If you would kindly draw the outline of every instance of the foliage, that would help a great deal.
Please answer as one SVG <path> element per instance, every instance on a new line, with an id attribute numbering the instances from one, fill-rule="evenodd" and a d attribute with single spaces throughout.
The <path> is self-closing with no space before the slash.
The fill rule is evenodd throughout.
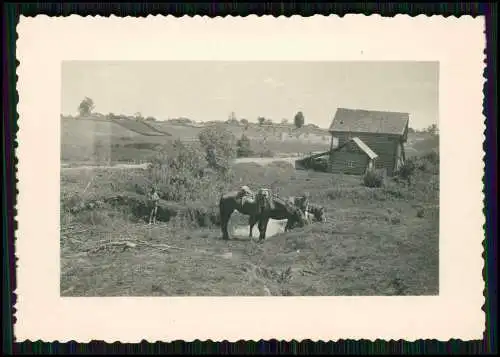
<path id="1" fill-rule="evenodd" d="M 237 142 L 237 156 L 240 157 L 250 157 L 253 153 L 251 146 L 250 139 L 244 134 L 243 133 L 241 137 Z"/>
<path id="2" fill-rule="evenodd" d="M 194 121 L 188 118 L 180 117 L 178 118 L 171 118 L 166 121 L 173 124 L 190 124 L 194 123 Z"/>
<path id="3" fill-rule="evenodd" d="M 234 125 L 238 125 L 239 123 L 238 118 L 237 120 L 236 116 L 234 112 L 231 112 L 227 121 L 226 122 L 226 123 Z"/>
<path id="4" fill-rule="evenodd" d="M 367 170 L 367 171 L 363 177 L 363 182 L 364 186 L 372 188 L 377 188 L 382 186 L 384 181 L 384 177 L 381 173 L 374 170 Z"/>
<path id="5" fill-rule="evenodd" d="M 436 124 L 433 124 L 431 125 L 425 129 L 425 133 L 426 132 L 432 135 L 437 135 L 438 133 L 438 129 Z"/>
<path id="6" fill-rule="evenodd" d="M 78 108 L 78 113 L 79 111 L 80 116 L 87 116 L 91 114 L 95 107 L 94 103 L 92 99 L 88 97 L 85 97 L 80 104 Z"/>
<path id="7" fill-rule="evenodd" d="M 417 169 L 423 172 L 436 174 L 439 173 L 439 165 L 440 161 L 438 152 L 432 151 L 423 155 L 422 155 L 415 160 L 415 165 Z"/>
<path id="8" fill-rule="evenodd" d="M 263 125 L 264 124 L 266 120 L 265 117 L 258 117 L 258 120 L 257 118 L 259 125 Z"/>
<path id="9" fill-rule="evenodd" d="M 415 171 L 415 164 L 414 160 L 410 158 L 411 159 L 406 160 L 405 162 L 400 168 L 397 173 L 397 176 L 403 179 L 408 181 L 408 183 L 410 183 Z"/>
<path id="10" fill-rule="evenodd" d="M 243 125 L 248 125 L 249 123 L 249 121 L 247 119 L 243 118 L 238 121 Z"/>
<path id="11" fill-rule="evenodd" d="M 299 113 L 298 111 L 294 117 L 294 123 L 297 128 L 301 128 L 304 124 L 305 123 L 305 119 L 303 114 L 300 110 Z"/>
<path id="12" fill-rule="evenodd" d="M 414 183 L 411 187 L 390 182 L 382 189 L 372 189 L 360 185 L 360 176 L 327 174 L 296 170 L 289 164 L 284 162 L 264 164 L 234 164 L 236 179 L 225 186 L 216 173 L 198 173 L 193 168 L 207 164 L 201 146 L 178 143 L 175 149 L 165 147 L 163 161 L 180 162 L 156 173 L 158 180 L 165 178 L 165 184 L 159 188 L 162 199 L 158 213 L 160 225 L 144 227 L 143 217 L 148 215 L 145 197 L 134 185 L 141 184 L 149 177 L 144 170 L 65 170 L 61 172 L 61 294 L 77 296 L 159 295 L 317 295 L 436 295 L 439 287 L 439 176 L 416 169 Z M 247 183 L 253 188 L 269 187 L 283 197 L 302 195 L 305 190 L 310 193 L 311 201 L 325 207 L 328 214 L 327 222 L 312 224 L 265 240 L 265 250 L 261 245 L 233 242 L 231 259 L 221 259 L 222 254 L 226 255 L 228 243 L 220 239 L 220 228 L 210 223 L 218 210 L 217 199 L 220 193 Z M 124 240 L 135 241 L 137 247 L 110 254 L 106 252 L 83 254 L 91 248 Z M 248 218 L 235 213 L 231 219 L 233 226 L 244 230 L 232 234 L 247 240 Z M 169 176 L 177 177 L 174 168 L 185 168 L 188 184 L 170 183 Z M 418 159 L 430 165 L 439 162 L 438 154 L 429 154 Z M 66 210 L 82 202 L 89 208 L 76 214 Z M 105 202 L 102 208 L 91 208 L 88 203 Z M 109 192 L 110 183 L 117 184 L 113 193 Z M 106 197 L 119 198 L 115 204 Z M 172 197 L 180 202 L 163 201 Z"/>
<path id="13" fill-rule="evenodd" d="M 161 193 L 162 198 L 166 200 L 177 201 L 196 200 L 203 191 L 207 188 L 209 183 L 204 176 L 204 169 L 208 166 L 201 150 L 193 146 L 188 146 L 178 140 L 174 143 L 172 148 L 166 147 L 161 150 L 153 159 L 148 171 L 149 183 L 157 188 Z"/>
<path id="14" fill-rule="evenodd" d="M 198 135 L 199 141 L 205 153 L 205 157 L 209 167 L 217 171 L 226 172 L 229 170 L 231 161 L 236 155 L 236 138 L 232 133 L 224 128 L 217 126 L 209 127 L 202 130 Z"/>

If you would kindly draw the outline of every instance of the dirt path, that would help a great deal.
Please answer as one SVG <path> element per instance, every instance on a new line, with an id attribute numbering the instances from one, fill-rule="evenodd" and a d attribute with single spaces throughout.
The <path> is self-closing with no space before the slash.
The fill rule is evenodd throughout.
<path id="1" fill-rule="evenodd" d="M 270 219 L 267 226 L 266 235 L 268 237 L 270 237 L 280 233 L 284 233 L 284 228 L 286 224 L 286 220 L 276 220 Z M 248 237 L 249 233 L 249 225 L 239 225 L 234 227 L 231 234 L 239 237 L 244 238 Z M 253 237 L 258 237 L 258 233 L 259 235 L 257 224 L 253 230 Z"/>
<path id="2" fill-rule="evenodd" d="M 61 171 L 84 170 L 107 169 L 146 169 L 148 165 L 148 163 L 143 163 L 141 164 L 124 164 L 102 165 L 86 165 L 70 166 L 67 164 L 61 164 Z"/>
<path id="3" fill-rule="evenodd" d="M 69 166 L 72 164 L 65 163 L 61 163 L 61 170 L 65 171 L 74 170 L 80 170 L 84 169 L 88 170 L 101 169 L 146 169 L 149 163 L 133 164 L 126 164 L 124 163 L 108 165 L 79 165 Z M 234 164 L 255 163 L 261 165 L 267 165 L 273 162 L 279 161 L 280 162 L 288 162 L 293 164 L 298 157 L 287 157 L 265 158 L 255 157 L 257 158 L 238 158 L 233 161 Z"/>

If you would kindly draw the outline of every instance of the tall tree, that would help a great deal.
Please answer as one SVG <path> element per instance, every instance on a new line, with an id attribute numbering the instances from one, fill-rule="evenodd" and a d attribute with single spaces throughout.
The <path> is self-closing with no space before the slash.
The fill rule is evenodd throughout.
<path id="1" fill-rule="evenodd" d="M 301 128 L 304 124 L 305 123 L 305 119 L 303 114 L 300 110 L 295 116 L 294 119 L 294 123 L 297 128 Z"/>
<path id="2" fill-rule="evenodd" d="M 78 108 L 78 113 L 79 111 L 80 116 L 86 116 L 91 114 L 95 107 L 94 103 L 92 99 L 88 97 L 85 97 L 80 104 Z"/>
<path id="3" fill-rule="evenodd" d="M 429 133 L 433 135 L 437 135 L 438 133 L 438 129 L 436 124 L 433 124 L 431 125 L 425 130 Z"/>

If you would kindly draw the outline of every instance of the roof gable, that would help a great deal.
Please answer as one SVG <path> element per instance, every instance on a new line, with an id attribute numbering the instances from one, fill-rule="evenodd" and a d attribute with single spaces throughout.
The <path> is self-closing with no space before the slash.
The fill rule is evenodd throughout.
<path id="1" fill-rule="evenodd" d="M 344 148 L 351 143 L 353 143 L 364 153 L 371 159 L 374 159 L 378 157 L 378 155 L 365 143 L 359 138 L 358 137 L 354 137 L 335 149 L 334 151 L 342 150 Z"/>
<path id="2" fill-rule="evenodd" d="M 330 132 L 352 132 L 375 133 L 398 135 L 405 136 L 405 131 L 409 121 L 409 113 L 378 111 L 356 109 L 338 108 L 329 129 Z"/>

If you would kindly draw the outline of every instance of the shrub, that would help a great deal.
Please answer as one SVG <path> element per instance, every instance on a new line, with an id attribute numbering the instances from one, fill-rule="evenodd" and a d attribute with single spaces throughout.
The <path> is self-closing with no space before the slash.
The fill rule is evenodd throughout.
<path id="1" fill-rule="evenodd" d="M 382 174 L 373 170 L 368 170 L 365 174 L 363 178 L 363 182 L 364 186 L 372 188 L 378 187 L 382 187 L 384 179 Z"/>
<path id="2" fill-rule="evenodd" d="M 148 170 L 149 182 L 158 188 L 163 199 L 174 201 L 182 201 L 195 199 L 201 194 L 208 184 L 206 184 L 207 178 L 202 174 L 207 165 L 202 150 L 193 146 L 187 146 L 178 139 L 174 144 L 172 149 L 165 148 L 153 158 L 152 163 Z"/>
<path id="3" fill-rule="evenodd" d="M 237 142 L 237 156 L 240 157 L 248 157 L 252 155 L 253 153 L 250 142 L 249 138 L 244 134 L 243 133 L 241 137 Z"/>
<path id="4" fill-rule="evenodd" d="M 428 153 L 427 153 L 413 159 L 415 168 L 422 172 L 426 173 L 439 174 L 439 154 L 433 151 Z"/>
<path id="5" fill-rule="evenodd" d="M 401 167 L 397 173 L 398 177 L 400 177 L 400 178 L 408 181 L 408 183 L 411 183 L 411 179 L 414 174 L 415 170 L 415 164 L 413 160 L 412 159 L 408 159 Z"/>
<path id="6" fill-rule="evenodd" d="M 204 129 L 199 133 L 198 138 L 202 148 L 205 152 L 205 158 L 211 168 L 215 169 L 218 171 L 225 172 L 229 170 L 231 161 L 236 155 L 236 138 L 231 132 L 224 128 L 216 126 L 208 127 Z"/>
<path id="7" fill-rule="evenodd" d="M 434 165 L 438 165 L 439 163 L 439 154 L 435 151 L 431 151 L 431 152 L 426 154 L 422 156 L 422 160 L 423 159 L 429 162 Z"/>

